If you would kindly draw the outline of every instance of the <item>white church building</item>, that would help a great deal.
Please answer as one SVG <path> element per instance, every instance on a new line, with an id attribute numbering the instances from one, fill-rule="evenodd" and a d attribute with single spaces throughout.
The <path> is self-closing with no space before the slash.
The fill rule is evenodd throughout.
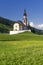
<path id="1" fill-rule="evenodd" d="M 23 19 L 24 20 L 20 21 L 19 20 L 16 22 L 14 22 L 13 27 L 13 31 L 10 31 L 10 34 L 15 34 L 23 32 L 29 29 L 26 27 L 28 26 L 27 22 L 28 24 L 27 19 L 27 17 L 26 10 L 24 10 Z"/>

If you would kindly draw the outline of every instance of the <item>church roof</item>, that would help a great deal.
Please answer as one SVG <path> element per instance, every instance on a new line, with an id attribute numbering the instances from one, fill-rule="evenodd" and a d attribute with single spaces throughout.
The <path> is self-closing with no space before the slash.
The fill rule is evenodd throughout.
<path id="1" fill-rule="evenodd" d="M 22 21 L 19 20 L 14 23 L 19 23 L 20 25 L 24 25 Z"/>

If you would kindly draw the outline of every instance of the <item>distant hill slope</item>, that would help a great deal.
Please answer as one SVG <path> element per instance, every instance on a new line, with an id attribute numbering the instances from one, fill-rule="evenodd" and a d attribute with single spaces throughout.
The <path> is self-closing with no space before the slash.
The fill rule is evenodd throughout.
<path id="1" fill-rule="evenodd" d="M 13 23 L 15 22 L 2 17 L 0 17 L 0 33 L 8 33 L 11 29 L 12 31 Z"/>
<path id="2" fill-rule="evenodd" d="M 31 31 L 32 32 L 36 34 L 43 35 L 43 30 L 32 27 L 30 27 Z"/>

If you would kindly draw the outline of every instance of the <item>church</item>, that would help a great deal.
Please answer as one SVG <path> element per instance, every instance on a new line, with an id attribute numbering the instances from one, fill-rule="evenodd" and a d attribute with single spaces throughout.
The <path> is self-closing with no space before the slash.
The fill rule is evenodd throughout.
<path id="1" fill-rule="evenodd" d="M 23 18 L 22 21 L 19 21 L 19 20 L 15 22 L 14 21 L 13 27 L 13 31 L 10 31 L 10 34 L 15 34 L 23 32 L 29 29 L 28 28 L 27 16 L 26 10 L 24 10 Z"/>
<path id="2" fill-rule="evenodd" d="M 13 28 L 14 31 L 23 30 L 27 30 L 27 17 L 26 10 L 24 10 L 23 19 L 22 21 L 18 21 L 14 23 Z"/>

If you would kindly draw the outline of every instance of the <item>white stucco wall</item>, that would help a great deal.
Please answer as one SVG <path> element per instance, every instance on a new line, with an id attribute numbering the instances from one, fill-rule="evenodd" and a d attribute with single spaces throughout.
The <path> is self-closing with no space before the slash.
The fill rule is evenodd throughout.
<path id="1" fill-rule="evenodd" d="M 16 31 L 14 30 L 18 31 L 19 29 L 19 23 L 14 23 L 13 27 L 13 31 Z"/>
<path id="2" fill-rule="evenodd" d="M 27 25 L 27 23 L 26 18 L 28 17 L 24 16 L 23 17 L 23 24 L 26 25 Z"/>
<path id="3" fill-rule="evenodd" d="M 10 31 L 10 35 L 15 34 L 21 33 L 26 31 L 24 30 L 20 31 Z"/>
<path id="4" fill-rule="evenodd" d="M 27 31 L 31 32 L 31 30 L 23 30 L 19 31 L 10 31 L 9 35 L 10 33 L 10 35 L 15 34 L 21 33 Z"/>

